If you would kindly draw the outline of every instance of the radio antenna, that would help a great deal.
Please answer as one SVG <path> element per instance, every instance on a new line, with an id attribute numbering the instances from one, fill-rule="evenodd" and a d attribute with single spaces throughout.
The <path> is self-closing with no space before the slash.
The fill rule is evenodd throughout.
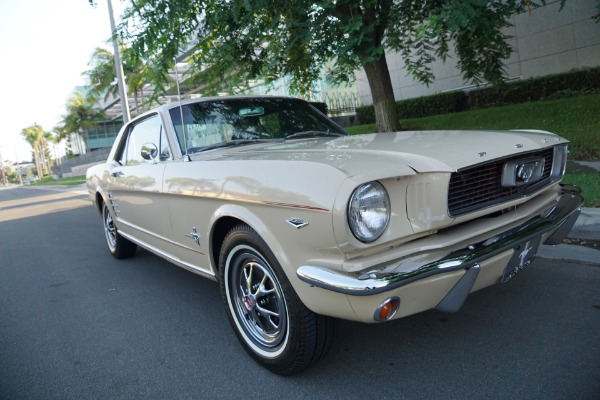
<path id="1" fill-rule="evenodd" d="M 177 63 L 177 59 L 175 56 L 174 60 L 174 64 L 176 79 L 176 83 L 177 89 L 178 99 L 180 114 L 181 123 L 185 152 L 184 156 L 186 161 L 190 161 L 189 154 L 188 155 L 187 137 L 184 123 L 182 105 L 180 88 L 179 81 L 179 77 Z"/>

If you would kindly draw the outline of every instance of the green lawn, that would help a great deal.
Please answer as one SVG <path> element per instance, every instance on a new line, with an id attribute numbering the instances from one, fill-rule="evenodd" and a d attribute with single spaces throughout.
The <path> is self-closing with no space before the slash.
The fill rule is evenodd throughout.
<path id="1" fill-rule="evenodd" d="M 44 186 L 45 185 L 65 185 L 69 186 L 80 185 L 85 183 L 85 176 L 76 176 L 54 180 L 52 177 L 46 177 L 41 180 L 37 181 L 34 185 Z"/>
<path id="2" fill-rule="evenodd" d="M 565 99 L 528 103 L 470 111 L 462 113 L 440 115 L 423 118 L 401 120 L 402 129 L 408 130 L 485 129 L 521 129 L 525 128 L 546 130 L 563 136 L 570 140 L 570 159 L 584 161 L 600 161 L 600 94 Z M 587 207 L 600 207 L 600 174 L 592 171 L 568 170 L 568 174 L 563 181 L 581 186 Z M 353 134 L 359 134 L 372 132 L 376 129 L 374 124 L 368 124 L 351 127 L 346 130 Z"/>
<path id="3" fill-rule="evenodd" d="M 583 189 L 582 190 L 582 194 L 585 200 L 585 205 L 589 207 L 600 207 L 600 173 L 583 173 L 579 174 L 567 173 L 562 181 L 565 183 L 573 184 Z"/>
<path id="4" fill-rule="evenodd" d="M 600 94 L 596 94 L 566 99 L 534 102 L 465 112 L 461 113 L 439 115 L 423 118 L 401 120 L 401 125 L 404 130 L 435 130 L 458 129 L 537 129 L 546 130 L 563 136 L 571 141 L 570 150 L 572 159 L 589 161 L 600 160 Z M 373 132 L 375 128 L 374 124 L 351 127 L 346 130 L 354 134 Z"/>

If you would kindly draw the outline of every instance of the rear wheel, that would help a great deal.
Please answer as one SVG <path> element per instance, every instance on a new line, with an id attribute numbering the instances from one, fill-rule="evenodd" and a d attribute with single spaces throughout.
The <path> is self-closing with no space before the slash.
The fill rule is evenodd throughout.
<path id="1" fill-rule="evenodd" d="M 334 321 L 330 318 L 318 315 L 307 309 L 296 294 L 277 261 L 265 243 L 256 232 L 246 225 L 239 225 L 230 231 L 225 238 L 220 255 L 220 286 L 229 320 L 238 338 L 247 352 L 262 365 L 274 372 L 283 375 L 289 375 L 302 371 L 319 360 L 329 349 L 333 337 Z"/>
<path id="2" fill-rule="evenodd" d="M 138 246 L 120 235 L 106 203 L 103 203 L 102 212 L 102 217 L 106 241 L 110 252 L 115 258 L 120 259 L 132 257 L 135 253 Z"/>

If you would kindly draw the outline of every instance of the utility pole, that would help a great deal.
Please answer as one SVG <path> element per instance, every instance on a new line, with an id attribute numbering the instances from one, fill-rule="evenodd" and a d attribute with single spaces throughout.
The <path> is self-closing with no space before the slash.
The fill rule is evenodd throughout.
<path id="1" fill-rule="evenodd" d="M 123 123 L 127 123 L 130 119 L 130 115 L 127 97 L 126 85 L 124 79 L 123 67 L 121 61 L 120 49 L 118 43 L 116 29 L 114 20 L 113 11 L 111 0 L 107 0 L 111 30 L 114 53 L 115 66 L 121 106 L 122 111 Z"/>

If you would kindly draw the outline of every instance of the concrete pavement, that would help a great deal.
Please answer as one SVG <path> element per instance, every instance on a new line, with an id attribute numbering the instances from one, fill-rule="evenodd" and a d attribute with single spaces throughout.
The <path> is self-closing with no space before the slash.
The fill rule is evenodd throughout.
<path id="1" fill-rule="evenodd" d="M 545 245 L 541 246 L 538 252 L 538 256 L 542 258 L 562 260 L 570 260 L 589 264 L 600 265 L 600 250 L 578 245 L 565 244 L 561 244 L 557 246 L 549 246 Z M 567 238 L 600 242 L 600 208 L 583 208 L 581 213 L 573 228 Z"/>

